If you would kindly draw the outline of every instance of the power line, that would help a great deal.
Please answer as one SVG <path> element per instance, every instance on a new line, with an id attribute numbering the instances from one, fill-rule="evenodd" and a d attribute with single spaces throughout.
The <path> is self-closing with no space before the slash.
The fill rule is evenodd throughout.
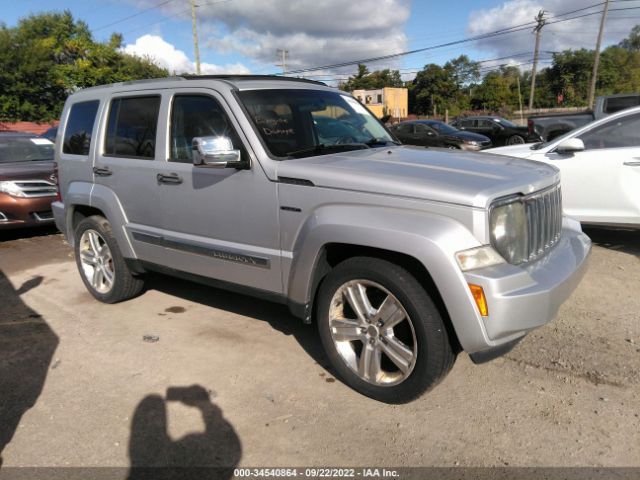
<path id="1" fill-rule="evenodd" d="M 401 57 L 427 51 L 434 50 L 450 46 L 477 41 L 526 30 L 532 27 L 535 22 L 527 22 L 527 23 L 506 28 L 467 38 L 412 50 L 374 57 L 349 61 L 328 65 L 311 67 L 295 70 L 290 70 L 287 74 L 295 74 L 311 72 L 322 70 L 327 70 L 359 64 L 373 63 L 378 61 Z M 553 21 L 548 21 L 547 25 L 560 23 L 602 13 L 602 10 L 567 18 L 563 18 Z M 604 2 L 587 7 L 574 11 L 556 15 L 549 18 L 557 18 L 586 9 L 595 7 L 603 4 Z M 631 10 L 640 9 L 640 7 L 627 7 L 619 9 L 610 9 L 610 11 L 623 10 Z"/>
<path id="2" fill-rule="evenodd" d="M 101 30 L 126 21 L 130 19 L 141 15 L 149 11 L 156 9 L 176 0 L 164 0 L 158 4 L 131 15 L 102 26 L 97 28 L 93 29 L 94 32 Z"/>

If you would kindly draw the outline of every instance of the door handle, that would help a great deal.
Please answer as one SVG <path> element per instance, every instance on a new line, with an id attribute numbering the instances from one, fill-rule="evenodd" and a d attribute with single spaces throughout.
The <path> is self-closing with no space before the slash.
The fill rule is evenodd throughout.
<path id="1" fill-rule="evenodd" d="M 170 174 L 157 174 L 157 179 L 158 183 L 167 184 L 181 184 L 183 181 L 182 176 L 181 178 L 178 174 L 172 173 Z"/>
<path id="2" fill-rule="evenodd" d="M 624 162 L 623 165 L 628 166 L 636 167 L 640 167 L 640 161 L 630 161 L 628 162 Z"/>
<path id="3" fill-rule="evenodd" d="M 111 169 L 107 167 L 93 167 L 93 171 L 95 175 L 102 176 L 109 176 L 113 173 Z"/>

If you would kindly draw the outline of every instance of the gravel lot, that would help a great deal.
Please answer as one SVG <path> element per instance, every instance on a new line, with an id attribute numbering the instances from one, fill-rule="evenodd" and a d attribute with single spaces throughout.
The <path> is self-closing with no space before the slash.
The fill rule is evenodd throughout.
<path id="1" fill-rule="evenodd" d="M 153 276 L 143 296 L 113 307 L 95 302 L 81 283 L 71 252 L 60 234 L 46 231 L 0 233 L 0 364 L 0 449 L 3 466 L 102 466 L 161 465 L 168 459 L 186 464 L 257 466 L 569 466 L 640 467 L 640 232 L 587 231 L 596 244 L 586 278 L 552 323 L 532 334 L 507 356 L 481 366 L 474 366 L 465 353 L 460 355 L 450 375 L 430 393 L 409 405 L 389 406 L 358 395 L 335 379 L 325 364 L 314 329 L 303 325 L 281 306 L 167 277 Z"/>

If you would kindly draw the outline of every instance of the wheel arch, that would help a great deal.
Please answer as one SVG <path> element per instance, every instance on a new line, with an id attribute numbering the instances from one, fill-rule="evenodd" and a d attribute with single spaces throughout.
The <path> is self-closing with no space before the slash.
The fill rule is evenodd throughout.
<path id="1" fill-rule="evenodd" d="M 460 351 L 460 344 L 447 309 L 440 292 L 430 273 L 420 260 L 406 253 L 375 247 L 343 243 L 328 243 L 323 246 L 318 254 L 310 287 L 309 297 L 311 309 L 314 313 L 317 305 L 315 300 L 323 280 L 334 267 L 349 258 L 364 257 L 374 258 L 387 261 L 405 269 L 415 278 L 430 296 L 439 312 L 446 327 L 449 338 L 455 351 Z"/>
<path id="2" fill-rule="evenodd" d="M 356 206 L 346 207 L 332 206 L 316 210 L 311 221 L 300 230 L 295 244 L 289 271 L 285 273 L 285 288 L 292 313 L 306 322 L 311 322 L 317 290 L 326 274 L 340 261 L 355 256 L 369 256 L 389 260 L 399 264 L 413 274 L 432 295 L 442 310 L 443 316 L 456 333 L 452 338 L 457 338 L 463 346 L 472 344 L 482 328 L 477 323 L 470 294 L 463 275 L 455 261 L 455 252 L 477 247 L 480 243 L 466 227 L 456 219 L 426 212 Z"/>

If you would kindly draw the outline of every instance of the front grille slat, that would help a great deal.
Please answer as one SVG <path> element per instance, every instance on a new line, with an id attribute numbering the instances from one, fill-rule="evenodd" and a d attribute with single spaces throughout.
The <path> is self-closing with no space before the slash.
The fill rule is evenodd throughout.
<path id="1" fill-rule="evenodd" d="M 31 198 L 55 196 L 57 193 L 57 187 L 55 182 L 44 180 L 24 180 L 13 182 L 16 187 L 18 187 L 25 197 Z"/>
<path id="2" fill-rule="evenodd" d="M 557 243 L 561 236 L 562 220 L 562 210 L 561 191 L 558 184 L 550 189 L 535 193 L 525 198 L 524 201 L 528 226 L 528 260 L 533 261 L 545 254 Z"/>

